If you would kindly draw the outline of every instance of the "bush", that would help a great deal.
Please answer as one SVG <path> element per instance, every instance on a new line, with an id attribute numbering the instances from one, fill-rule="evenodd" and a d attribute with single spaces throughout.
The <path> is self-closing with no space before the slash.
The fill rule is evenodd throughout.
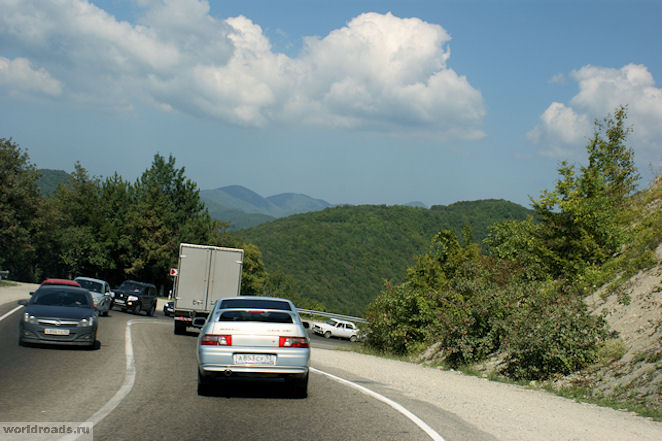
<path id="1" fill-rule="evenodd" d="M 412 288 L 405 283 L 394 287 L 389 284 L 368 308 L 366 316 L 371 325 L 371 330 L 367 341 L 368 345 L 381 351 L 402 355 L 414 353 L 423 349 L 437 323 L 432 299 L 423 289 Z"/>
<path id="2" fill-rule="evenodd" d="M 590 315 L 581 299 L 574 296 L 542 295 L 531 299 L 528 304 L 522 306 L 521 310 L 514 314 L 510 322 L 507 343 L 509 353 L 506 363 L 506 372 L 516 379 L 546 379 L 557 374 L 566 375 L 586 367 L 596 360 L 600 342 L 604 341 L 607 335 L 602 318 Z"/>

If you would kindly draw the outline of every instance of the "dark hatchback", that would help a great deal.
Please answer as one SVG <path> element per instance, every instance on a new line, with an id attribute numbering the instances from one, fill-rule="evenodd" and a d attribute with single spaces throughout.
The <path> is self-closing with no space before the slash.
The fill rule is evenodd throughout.
<path id="1" fill-rule="evenodd" d="M 92 347 L 97 345 L 96 339 L 98 326 L 98 321 L 94 304 L 91 296 L 88 290 L 78 287 L 59 285 L 50 285 L 41 287 L 35 291 L 29 301 L 23 299 L 17 303 L 25 306 L 25 311 L 22 318 L 19 322 L 19 344 L 23 345 L 27 343 L 39 343 L 65 345 L 82 345 Z"/>
<path id="2" fill-rule="evenodd" d="M 157 300 L 157 295 L 156 286 L 152 284 L 130 280 L 126 280 L 118 287 L 114 291 L 113 307 L 119 307 L 123 312 L 128 310 L 138 314 L 143 311 L 148 315 L 153 315 L 156 308 Z"/>

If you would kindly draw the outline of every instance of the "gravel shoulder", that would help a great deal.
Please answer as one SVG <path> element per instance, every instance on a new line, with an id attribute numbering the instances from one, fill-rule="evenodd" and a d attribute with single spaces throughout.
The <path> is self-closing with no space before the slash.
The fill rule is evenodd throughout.
<path id="1" fill-rule="evenodd" d="M 340 368 L 355 375 L 383 384 L 405 396 L 428 403 L 438 408 L 451 413 L 500 440 L 554 441 L 581 440 L 593 441 L 620 440 L 658 441 L 662 439 L 662 424 L 633 414 L 574 401 L 543 392 L 514 385 L 494 382 L 480 378 L 410 363 L 350 352 L 320 349 L 314 349 L 312 353 L 313 365 L 323 370 L 323 366 Z"/>

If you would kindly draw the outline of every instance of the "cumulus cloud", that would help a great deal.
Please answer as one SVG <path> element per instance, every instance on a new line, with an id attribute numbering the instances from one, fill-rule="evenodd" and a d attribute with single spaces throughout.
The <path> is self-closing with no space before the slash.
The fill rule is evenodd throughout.
<path id="1" fill-rule="evenodd" d="M 0 56 L 0 85 L 8 89 L 10 93 L 27 92 L 35 92 L 48 95 L 56 96 L 60 94 L 62 90 L 62 84 L 51 76 L 45 69 L 34 69 L 30 64 L 28 60 L 24 58 L 8 59 Z"/>
<path id="2" fill-rule="evenodd" d="M 626 105 L 628 109 L 628 124 L 634 128 L 631 140 L 637 154 L 643 162 L 659 164 L 662 159 L 659 152 L 662 144 L 662 89 L 655 87 L 655 81 L 645 65 L 629 64 L 619 69 L 587 65 L 570 73 L 570 77 L 577 82 L 580 91 L 570 100 L 569 105 L 553 102 L 541 116 L 539 124 L 527 134 L 527 138 L 539 146 L 541 154 L 562 159 L 576 158 L 583 154 L 586 142 L 592 134 L 593 127 L 590 122 L 612 113 L 619 105 Z"/>
<path id="3" fill-rule="evenodd" d="M 450 36 L 441 26 L 413 18 L 401 18 L 388 14 L 366 13 L 352 19 L 346 25 L 322 37 L 306 37 L 301 55 L 294 58 L 275 52 L 260 26 L 244 16 L 221 19 L 210 16 L 208 0 L 138 0 L 137 5 L 141 14 L 135 23 L 122 22 L 86 0 L 0 0 L 0 37 L 25 59 L 44 67 L 62 81 L 69 94 L 60 99 L 79 99 L 123 108 L 141 101 L 160 109 L 182 112 L 235 124 L 258 127 L 273 124 L 305 124 L 345 128 L 401 131 L 413 127 L 426 129 L 441 138 L 462 139 L 483 137 L 481 126 L 485 111 L 481 93 L 464 77 L 448 66 Z"/>

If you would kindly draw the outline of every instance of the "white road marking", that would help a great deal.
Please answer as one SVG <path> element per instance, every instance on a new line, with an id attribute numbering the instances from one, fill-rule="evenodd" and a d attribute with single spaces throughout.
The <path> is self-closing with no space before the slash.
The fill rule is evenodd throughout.
<path id="1" fill-rule="evenodd" d="M 13 314 L 15 312 L 19 310 L 24 307 L 21 305 L 8 312 L 0 317 L 0 321 L 1 321 Z"/>
<path id="2" fill-rule="evenodd" d="M 398 403 L 365 387 L 350 381 L 326 372 L 310 367 L 309 369 L 314 372 L 325 375 L 330 378 L 336 381 L 349 386 L 386 404 L 402 414 L 409 419 L 426 433 L 433 441 L 445 441 L 443 437 L 423 421 L 415 415 Z"/>
<path id="3" fill-rule="evenodd" d="M 131 326 L 136 323 L 165 324 L 169 322 L 148 320 L 133 319 L 128 322 L 125 333 L 126 372 L 124 381 L 121 387 L 116 393 L 105 405 L 89 418 L 85 422 L 95 425 L 100 422 L 116 408 L 119 406 L 122 401 L 130 392 L 134 386 L 136 374 L 135 361 L 132 343 Z M 72 435 L 61 438 L 60 441 L 75 441 L 83 436 L 79 436 Z"/>

